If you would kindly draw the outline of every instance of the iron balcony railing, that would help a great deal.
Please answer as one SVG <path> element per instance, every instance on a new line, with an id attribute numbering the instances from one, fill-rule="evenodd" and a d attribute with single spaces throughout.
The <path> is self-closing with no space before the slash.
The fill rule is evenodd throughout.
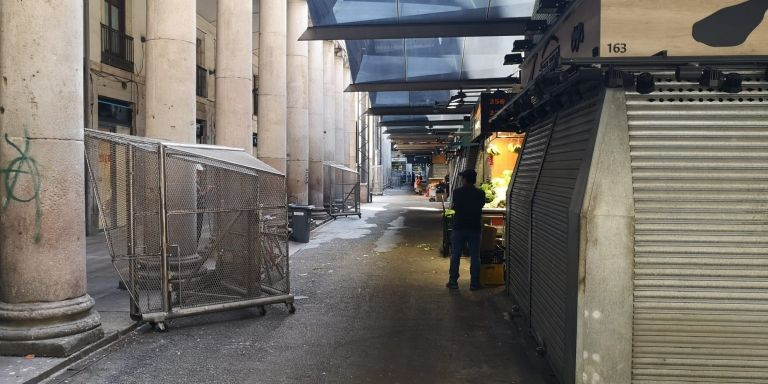
<path id="1" fill-rule="evenodd" d="M 101 24 L 101 39 L 102 63 L 131 72 L 134 72 L 133 38 L 120 31 L 103 24 Z"/>
<path id="2" fill-rule="evenodd" d="M 205 68 L 198 65 L 196 73 L 196 96 L 206 98 L 208 95 L 207 90 L 208 70 Z"/>

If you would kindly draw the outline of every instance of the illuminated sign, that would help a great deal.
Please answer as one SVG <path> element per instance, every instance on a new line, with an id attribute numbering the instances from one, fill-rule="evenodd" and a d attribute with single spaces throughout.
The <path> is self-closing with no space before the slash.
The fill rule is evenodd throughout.
<path id="1" fill-rule="evenodd" d="M 473 113 L 471 125 L 473 130 L 473 138 L 477 138 L 485 134 L 502 131 L 506 131 L 503 126 L 498 126 L 490 124 L 490 119 L 498 113 L 507 103 L 511 99 L 512 95 L 502 91 L 498 91 L 494 93 L 484 93 L 480 95 L 479 101 Z"/>

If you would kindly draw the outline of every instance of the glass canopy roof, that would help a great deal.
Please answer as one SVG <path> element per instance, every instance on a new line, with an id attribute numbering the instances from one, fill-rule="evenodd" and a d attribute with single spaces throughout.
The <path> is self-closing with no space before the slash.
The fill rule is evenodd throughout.
<path id="1" fill-rule="evenodd" d="M 533 1 L 529 0 L 313 0 L 309 4 L 314 26 L 338 25 L 362 23 L 368 24 L 449 22 L 453 21 L 464 22 L 491 20 L 518 17 L 528 17 L 532 14 Z"/>
<path id="2" fill-rule="evenodd" d="M 516 68 L 502 66 L 504 54 L 510 52 L 514 41 L 523 38 L 511 36 L 495 37 L 425 38 L 411 39 L 359 40 L 347 40 L 346 44 L 354 83 L 388 82 L 437 81 L 500 78 L 516 73 Z"/>
<path id="3" fill-rule="evenodd" d="M 501 36 L 356 40 L 350 35 L 346 45 L 354 84 L 382 83 L 402 83 L 496 79 L 517 75 L 518 66 L 503 66 L 504 55 L 511 51 L 514 41 L 524 38 L 520 36 Z M 476 22 L 531 16 L 535 0 L 310 0 L 308 4 L 314 26 L 381 24 Z M 457 91 L 430 91 L 371 92 L 372 107 L 389 107 L 400 106 L 423 107 L 434 106 L 436 102 L 446 104 Z"/>
<path id="4" fill-rule="evenodd" d="M 370 96 L 372 107 L 399 107 L 403 106 L 416 107 L 426 107 L 435 106 L 436 103 L 446 105 L 452 96 L 456 95 L 458 91 L 447 90 L 445 91 L 409 91 L 387 92 L 371 92 Z M 477 95 L 469 95 L 463 99 L 467 103 L 475 103 L 477 99 Z"/>
<path id="5" fill-rule="evenodd" d="M 476 37 L 409 39 L 385 40 L 348 40 L 346 44 L 354 83 L 407 82 L 451 81 L 500 78 L 517 75 L 519 68 L 515 66 L 503 66 L 503 58 L 511 49 L 516 37 L 505 36 L 503 37 Z M 446 103 L 455 92 L 446 91 L 429 91 L 375 92 L 371 94 L 373 107 L 390 106 L 430 106 L 437 102 Z"/>

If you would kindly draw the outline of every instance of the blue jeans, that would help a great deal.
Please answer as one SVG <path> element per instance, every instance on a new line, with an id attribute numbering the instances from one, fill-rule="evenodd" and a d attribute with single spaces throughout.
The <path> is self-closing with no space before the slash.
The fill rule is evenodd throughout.
<path id="1" fill-rule="evenodd" d="M 450 262 L 449 283 L 456 283 L 460 277 L 459 273 L 460 259 L 465 243 L 468 247 L 470 256 L 470 274 L 471 278 L 470 282 L 472 286 L 479 286 L 480 255 L 480 248 L 481 230 L 464 229 L 454 230 L 452 231 L 451 248 L 452 253 Z"/>

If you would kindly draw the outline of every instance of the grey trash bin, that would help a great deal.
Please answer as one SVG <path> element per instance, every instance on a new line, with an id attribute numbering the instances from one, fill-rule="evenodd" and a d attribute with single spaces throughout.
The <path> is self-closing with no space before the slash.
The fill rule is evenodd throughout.
<path id="1" fill-rule="evenodd" d="M 291 227 L 292 231 L 291 236 L 292 240 L 303 243 L 308 243 L 310 238 L 311 223 L 313 206 L 295 205 L 290 205 L 289 208 L 292 214 L 291 217 Z"/>

